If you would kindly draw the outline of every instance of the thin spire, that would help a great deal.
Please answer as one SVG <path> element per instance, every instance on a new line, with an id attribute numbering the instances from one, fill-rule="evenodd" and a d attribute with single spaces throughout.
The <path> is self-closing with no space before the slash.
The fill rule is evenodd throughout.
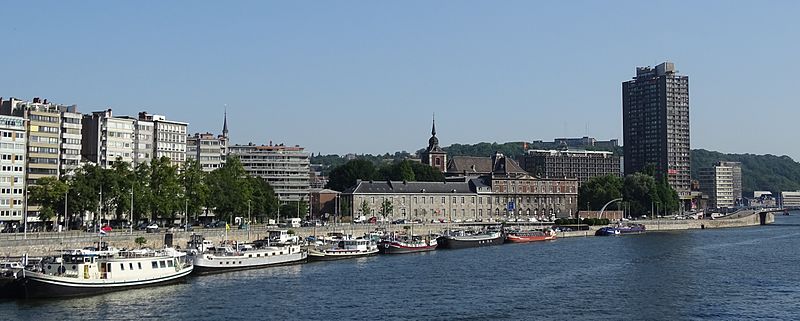
<path id="1" fill-rule="evenodd" d="M 432 132 L 431 131 L 432 136 L 435 136 L 436 135 L 435 122 L 435 112 L 433 115 Z"/>
<path id="2" fill-rule="evenodd" d="M 228 136 L 227 116 L 227 103 L 225 106 L 224 116 L 224 120 L 222 132 L 223 136 L 226 137 Z"/>

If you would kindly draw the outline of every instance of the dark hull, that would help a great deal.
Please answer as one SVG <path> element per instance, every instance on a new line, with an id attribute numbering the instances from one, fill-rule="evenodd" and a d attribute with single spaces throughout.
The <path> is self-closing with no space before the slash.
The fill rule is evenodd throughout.
<path id="1" fill-rule="evenodd" d="M 214 267 L 208 267 L 196 265 L 194 266 L 193 273 L 197 275 L 204 275 L 247 270 L 267 268 L 271 267 L 286 266 L 301 264 L 308 262 L 308 258 L 304 258 L 296 261 L 278 263 L 258 265 L 253 266 L 235 267 L 224 267 L 220 268 Z"/>
<path id="2" fill-rule="evenodd" d="M 378 251 L 373 253 L 354 254 L 350 255 L 333 255 L 315 256 L 309 255 L 309 259 L 313 261 L 329 261 L 349 259 L 372 256 L 378 254 Z"/>
<path id="3" fill-rule="evenodd" d="M 9 299 L 22 297 L 22 292 L 21 279 L 17 279 L 12 277 L 0 277 L 0 299 Z"/>
<path id="4" fill-rule="evenodd" d="M 641 234 L 645 232 L 644 228 L 625 229 L 607 228 L 602 228 L 595 233 L 596 236 L 613 236 L 620 235 L 637 234 Z"/>
<path id="5" fill-rule="evenodd" d="M 436 249 L 438 245 L 428 246 L 412 247 L 398 246 L 393 244 L 387 243 L 380 243 L 378 247 L 380 254 L 402 254 L 423 252 L 432 251 Z"/>
<path id="6" fill-rule="evenodd" d="M 497 245 L 501 245 L 504 241 L 504 237 L 502 235 L 496 236 L 498 237 L 488 239 L 480 240 L 468 240 L 458 239 L 446 236 L 443 236 L 436 240 L 438 241 L 439 247 L 446 249 L 458 249 L 480 247 Z"/>
<path id="7" fill-rule="evenodd" d="M 54 284 L 27 277 L 22 279 L 22 297 L 29 299 L 56 298 L 76 297 L 94 295 L 131 289 L 174 284 L 185 282 L 189 274 L 189 273 L 180 277 L 145 283 L 126 286 L 104 287 L 93 287 L 73 286 Z"/>

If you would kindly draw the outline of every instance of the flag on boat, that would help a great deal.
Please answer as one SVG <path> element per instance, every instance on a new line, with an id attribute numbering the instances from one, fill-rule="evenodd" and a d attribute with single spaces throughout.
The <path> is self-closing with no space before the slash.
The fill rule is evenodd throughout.
<path id="1" fill-rule="evenodd" d="M 230 226 L 227 222 L 225 225 L 226 231 L 230 230 Z"/>

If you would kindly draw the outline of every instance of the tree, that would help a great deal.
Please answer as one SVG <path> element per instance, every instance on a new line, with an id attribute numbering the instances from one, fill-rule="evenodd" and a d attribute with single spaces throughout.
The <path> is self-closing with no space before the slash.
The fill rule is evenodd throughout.
<path id="1" fill-rule="evenodd" d="M 364 199 L 360 205 L 360 206 L 359 210 L 361 215 L 372 215 L 370 207 L 367 201 L 365 200 Z"/>
<path id="2" fill-rule="evenodd" d="M 150 169 L 150 178 L 149 187 L 152 193 L 151 198 L 151 213 L 154 220 L 157 218 L 170 218 L 174 219 L 175 215 L 182 207 L 182 198 L 178 198 L 182 192 L 182 188 L 178 179 L 177 168 L 173 165 L 168 157 L 163 156 L 160 158 L 155 158 L 151 160 Z"/>
<path id="3" fill-rule="evenodd" d="M 355 159 L 333 169 L 330 174 L 327 188 L 333 189 L 341 192 L 350 187 L 355 186 L 358 179 L 365 180 L 371 180 L 375 178 L 376 174 L 376 169 L 372 162 L 360 159 Z"/>
<path id="4" fill-rule="evenodd" d="M 146 245 L 147 239 L 145 237 L 139 236 L 134 240 L 135 244 L 136 244 L 141 248 L 145 243 Z"/>
<path id="5" fill-rule="evenodd" d="M 68 204 L 67 208 L 68 212 L 64 214 L 69 227 L 79 225 L 81 215 L 74 215 L 74 213 L 83 213 L 88 211 L 95 212 L 98 210 L 98 195 L 101 183 L 102 174 L 99 167 L 95 165 L 84 165 L 76 170 L 73 175 L 65 179 L 68 186 Z"/>
<path id="6" fill-rule="evenodd" d="M 398 180 L 407 181 L 414 181 L 416 180 L 415 176 L 415 172 L 413 171 L 413 167 L 411 164 L 412 162 L 408 160 L 403 160 L 398 164 L 399 178 Z"/>
<path id="7" fill-rule="evenodd" d="M 680 200 L 678 194 L 668 183 L 667 179 L 660 179 L 656 186 L 658 198 L 660 201 L 660 209 L 668 214 L 673 213 L 679 210 L 681 205 Z"/>
<path id="8" fill-rule="evenodd" d="M 251 210 L 254 217 L 263 222 L 270 217 L 276 217 L 276 213 L 279 205 L 278 199 L 274 192 L 274 190 L 270 184 L 263 179 L 256 177 L 248 177 L 248 183 L 251 187 L 252 193 Z"/>
<path id="9" fill-rule="evenodd" d="M 203 206 L 207 204 L 207 200 L 209 193 L 209 189 L 205 179 L 206 174 L 202 171 L 198 162 L 194 160 L 187 160 L 183 165 L 180 179 L 184 192 L 183 192 L 187 212 L 185 214 L 187 218 L 192 217 L 196 220 L 198 214 L 201 210 Z"/>
<path id="10" fill-rule="evenodd" d="M 626 176 L 624 180 L 623 197 L 630 205 L 631 212 L 636 216 L 640 216 L 646 213 L 649 213 L 653 204 L 659 201 L 657 193 L 656 183 L 653 177 L 640 173 L 636 173 L 631 175 Z"/>
<path id="11" fill-rule="evenodd" d="M 151 206 L 153 193 L 150 187 L 151 170 L 149 164 L 145 163 L 139 163 L 136 167 L 132 174 L 133 198 L 133 202 L 134 206 L 133 211 L 133 217 L 135 223 L 151 214 Z"/>
<path id="12" fill-rule="evenodd" d="M 580 209 L 588 203 L 589 203 L 591 210 L 599 210 L 608 202 L 614 199 L 621 198 L 623 195 L 623 179 L 615 175 L 594 176 L 580 186 L 578 193 L 578 205 Z"/>
<path id="13" fill-rule="evenodd" d="M 230 157 L 222 167 L 215 170 L 209 174 L 207 181 L 210 194 L 210 200 L 216 216 L 223 221 L 228 221 L 236 215 L 242 215 L 247 213 L 248 200 L 252 200 L 252 191 L 245 170 L 238 158 L 234 157 Z"/>
<path id="14" fill-rule="evenodd" d="M 121 157 L 117 157 L 110 170 L 104 170 L 104 199 L 108 200 L 113 208 L 117 219 L 123 219 L 124 214 L 130 213 L 130 204 L 131 196 L 130 194 L 134 179 L 133 171 L 131 170 L 130 163 L 122 161 Z"/>
<path id="15" fill-rule="evenodd" d="M 380 215 L 385 219 L 393 213 L 393 206 L 392 202 L 388 199 L 385 199 L 381 204 Z"/>
<path id="16" fill-rule="evenodd" d="M 68 186 L 63 182 L 54 177 L 43 177 L 36 180 L 36 185 L 30 186 L 29 191 L 29 199 L 32 204 L 40 206 L 39 215 L 40 220 L 44 221 L 48 221 L 52 220 L 56 212 L 56 208 L 59 204 L 63 204 L 64 197 L 68 190 Z"/>
<path id="17" fill-rule="evenodd" d="M 412 162 L 411 165 L 414 172 L 415 179 L 418 181 L 437 182 L 444 181 L 444 175 L 439 169 L 422 163 Z"/>
<path id="18" fill-rule="evenodd" d="M 286 204 L 282 205 L 280 210 L 284 215 L 284 217 L 291 217 L 295 216 L 303 218 L 308 212 L 308 203 L 304 201 L 295 201 L 293 202 L 287 202 Z"/>

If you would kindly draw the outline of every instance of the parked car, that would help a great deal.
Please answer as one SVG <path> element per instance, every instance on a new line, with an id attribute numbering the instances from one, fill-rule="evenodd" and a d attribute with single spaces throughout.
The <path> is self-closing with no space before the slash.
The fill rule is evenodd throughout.
<path id="1" fill-rule="evenodd" d="M 193 225 L 182 224 L 177 228 L 181 231 L 193 231 Z"/>
<path id="2" fill-rule="evenodd" d="M 146 228 L 146 232 L 149 233 L 157 233 L 159 230 L 159 226 L 155 223 L 150 223 Z"/>

